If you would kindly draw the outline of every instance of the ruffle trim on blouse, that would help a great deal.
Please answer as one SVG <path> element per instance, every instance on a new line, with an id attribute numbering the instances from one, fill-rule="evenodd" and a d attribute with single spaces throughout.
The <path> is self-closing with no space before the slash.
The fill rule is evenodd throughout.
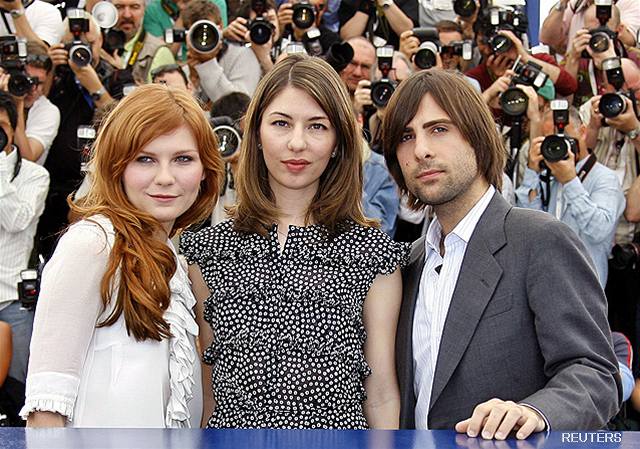
<path id="1" fill-rule="evenodd" d="M 66 417 L 68 421 L 72 421 L 75 403 L 75 401 L 70 400 L 62 396 L 52 395 L 48 395 L 44 396 L 30 396 L 26 401 L 19 414 L 25 421 L 31 413 L 36 411 L 40 411 L 57 413 Z"/>
<path id="2" fill-rule="evenodd" d="M 195 366 L 199 361 L 191 336 L 196 337 L 198 333 L 198 328 L 192 310 L 196 302 L 195 298 L 187 285 L 186 275 L 180 269 L 170 281 L 171 297 L 170 304 L 164 314 L 164 318 L 169 325 L 172 336 L 169 340 L 169 357 L 170 393 L 165 418 L 165 426 L 182 428 L 191 427 L 190 420 L 191 416 L 188 404 L 193 397 L 193 390 L 195 383 L 194 374 Z M 176 277 L 184 274 L 185 279 L 181 282 Z"/>

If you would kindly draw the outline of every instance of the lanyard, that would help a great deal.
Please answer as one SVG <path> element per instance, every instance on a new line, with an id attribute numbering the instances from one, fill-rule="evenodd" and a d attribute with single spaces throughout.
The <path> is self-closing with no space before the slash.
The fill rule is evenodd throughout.
<path id="1" fill-rule="evenodd" d="M 140 52 L 144 46 L 144 40 L 146 33 L 144 29 L 143 29 L 138 39 L 135 43 L 133 47 L 132 51 L 127 63 L 127 69 L 131 68 L 137 60 Z"/>
<path id="2" fill-rule="evenodd" d="M 179 16 L 179 10 L 174 9 L 169 2 L 169 0 L 162 0 L 161 2 L 161 6 L 165 13 L 170 16 L 170 17 L 174 22 Z"/>

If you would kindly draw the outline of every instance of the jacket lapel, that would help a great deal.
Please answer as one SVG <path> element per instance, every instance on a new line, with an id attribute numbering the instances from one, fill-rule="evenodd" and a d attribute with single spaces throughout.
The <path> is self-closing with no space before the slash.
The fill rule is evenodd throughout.
<path id="1" fill-rule="evenodd" d="M 443 330 L 434 377 L 430 402 L 430 409 L 435 404 L 455 370 L 471 340 L 485 308 L 491 299 L 503 272 L 494 255 L 506 242 L 504 227 L 505 218 L 511 206 L 496 192 L 479 221 L 468 244 Z"/>
<path id="2" fill-rule="evenodd" d="M 400 311 L 396 341 L 396 363 L 401 394 L 401 414 L 400 418 L 401 428 L 415 428 L 414 420 L 415 398 L 413 383 L 414 376 L 413 363 L 412 334 L 415 305 L 419 289 L 421 276 L 425 260 L 425 238 L 423 237 L 413 243 L 409 263 L 403 271 L 403 299 Z"/>

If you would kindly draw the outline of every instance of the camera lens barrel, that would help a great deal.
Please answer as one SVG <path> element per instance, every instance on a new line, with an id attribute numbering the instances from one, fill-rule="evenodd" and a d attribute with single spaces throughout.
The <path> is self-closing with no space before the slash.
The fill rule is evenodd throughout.
<path id="1" fill-rule="evenodd" d="M 497 34 L 490 38 L 489 43 L 493 53 L 504 53 L 508 51 L 513 45 L 512 41 L 507 37 L 503 35 Z"/>
<path id="2" fill-rule="evenodd" d="M 192 25 L 188 33 L 190 43 L 192 48 L 197 52 L 205 54 L 213 51 L 221 40 L 220 32 L 217 27 L 213 22 L 206 20 L 199 20 Z"/>
<path id="3" fill-rule="evenodd" d="M 506 115 L 513 117 L 518 117 L 523 115 L 526 113 L 528 105 L 528 98 L 522 89 L 515 87 L 510 87 L 501 94 L 500 99 L 501 108 Z"/>
<path id="4" fill-rule="evenodd" d="M 298 3 L 293 5 L 293 12 L 292 21 L 297 27 L 301 29 L 305 29 L 310 27 L 314 25 L 316 19 L 315 15 L 315 11 L 312 5 L 308 3 Z"/>
<path id="5" fill-rule="evenodd" d="M 427 41 L 422 43 L 417 51 L 414 56 L 414 61 L 415 65 L 421 69 L 427 69 L 436 66 L 436 56 L 439 51 L 438 45 L 431 41 Z"/>
<path id="6" fill-rule="evenodd" d="M 541 152 L 545 160 L 551 162 L 557 162 L 566 159 L 571 149 L 571 144 L 564 137 L 557 135 L 552 135 L 545 137 L 541 146 Z"/>
<path id="7" fill-rule="evenodd" d="M 382 108 L 386 106 L 395 89 L 394 83 L 389 80 L 384 78 L 375 82 L 371 86 L 371 99 L 374 105 L 379 108 Z"/>
<path id="8" fill-rule="evenodd" d="M 263 18 L 257 18 L 251 22 L 249 28 L 249 32 L 250 38 L 252 42 L 258 45 L 262 45 L 266 43 L 271 39 L 272 33 L 272 25 Z"/>
<path id="9" fill-rule="evenodd" d="M 604 117 L 608 118 L 612 118 L 618 116 L 626 111 L 626 104 L 623 97 L 621 95 L 614 93 L 609 93 L 602 95 L 599 104 L 599 111 Z"/>
<path id="10" fill-rule="evenodd" d="M 89 65 L 92 61 L 92 53 L 91 48 L 87 45 L 83 43 L 74 43 L 69 50 L 69 58 L 73 63 L 79 67 L 83 67 Z"/>
<path id="11" fill-rule="evenodd" d="M 607 34 L 603 32 L 599 31 L 592 34 L 589 42 L 589 46 L 593 52 L 598 53 L 602 53 L 608 50 L 609 46 L 609 38 Z"/>

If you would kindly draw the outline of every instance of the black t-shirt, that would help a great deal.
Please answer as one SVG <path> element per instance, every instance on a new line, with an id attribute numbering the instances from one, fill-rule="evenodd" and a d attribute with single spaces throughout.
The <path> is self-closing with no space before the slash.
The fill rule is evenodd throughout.
<path id="1" fill-rule="evenodd" d="M 375 0 L 342 0 L 338 12 L 339 19 L 341 27 L 353 17 L 358 10 L 369 14 L 370 17 L 365 36 L 370 28 L 374 30 L 373 34 L 386 40 L 388 45 L 393 45 L 395 49 L 399 49 L 399 37 L 393 30 L 385 17 L 376 17 L 376 11 Z M 417 0 L 394 0 L 394 2 L 414 24 L 414 28 L 418 26 L 418 4 Z"/>

